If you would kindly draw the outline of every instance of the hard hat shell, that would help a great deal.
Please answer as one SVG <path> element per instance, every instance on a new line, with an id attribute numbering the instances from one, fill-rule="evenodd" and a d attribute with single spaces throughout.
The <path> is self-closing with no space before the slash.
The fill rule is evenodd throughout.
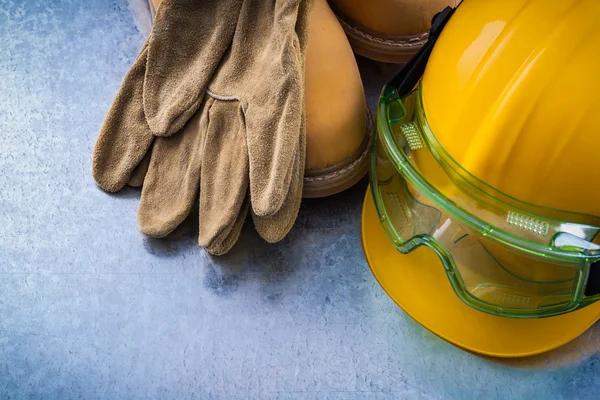
<path id="1" fill-rule="evenodd" d="M 585 214 L 600 215 L 600 189 L 597 184 L 600 149 L 600 28 L 600 1 L 593 0 L 466 0 L 456 10 L 437 41 L 427 65 L 422 82 L 424 111 L 431 130 L 442 148 L 460 165 L 473 176 L 500 191 L 525 203 Z"/>

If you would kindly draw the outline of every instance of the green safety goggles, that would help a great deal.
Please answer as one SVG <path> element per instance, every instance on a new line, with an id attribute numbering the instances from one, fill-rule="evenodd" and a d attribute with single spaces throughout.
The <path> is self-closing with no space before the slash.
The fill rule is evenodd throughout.
<path id="1" fill-rule="evenodd" d="M 403 96 L 399 92 L 398 85 L 393 81 L 384 87 L 379 100 L 377 115 L 377 130 L 371 153 L 371 189 L 380 220 L 388 237 L 399 252 L 408 253 L 420 246 L 427 246 L 438 255 L 455 292 L 467 305 L 484 312 L 507 317 L 526 318 L 551 316 L 576 310 L 600 299 L 600 246 L 592 242 L 600 230 L 600 218 L 539 207 L 520 202 L 498 191 L 471 175 L 453 160 L 438 143 L 430 129 L 423 108 L 420 85 Z"/>

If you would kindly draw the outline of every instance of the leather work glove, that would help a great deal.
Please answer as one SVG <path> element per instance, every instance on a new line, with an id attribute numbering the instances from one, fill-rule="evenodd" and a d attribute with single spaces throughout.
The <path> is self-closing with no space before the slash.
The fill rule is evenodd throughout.
<path id="1" fill-rule="evenodd" d="M 109 191 L 120 190 L 128 180 L 133 186 L 144 182 L 138 216 L 141 230 L 150 236 L 163 237 L 175 229 L 190 212 L 200 189 L 200 222 L 199 243 L 213 254 L 222 254 L 228 251 L 237 239 L 250 202 L 257 231 L 268 241 L 279 241 L 286 235 L 296 218 L 302 192 L 305 150 L 304 92 L 304 65 L 309 11 L 312 2 L 296 0 L 267 2 L 255 0 L 241 1 L 233 36 L 212 77 L 207 89 L 203 78 L 212 64 L 195 63 L 207 47 L 211 53 L 209 59 L 220 55 L 221 47 L 210 41 L 211 46 L 196 46 L 199 53 L 178 51 L 177 41 L 162 47 L 164 51 L 177 53 L 174 58 L 182 63 L 178 66 L 151 61 L 153 47 L 166 27 L 179 31 L 178 17 L 171 12 L 186 13 L 181 4 L 211 12 L 209 5 L 180 0 L 171 0 L 161 4 L 151 36 L 127 75 L 103 126 L 94 151 L 93 176 L 101 187 Z M 194 31 L 204 29 L 201 23 L 194 28 L 174 36 L 183 42 L 189 37 L 203 37 Z M 229 0 L 228 7 L 212 5 L 215 9 L 235 9 L 239 2 Z M 213 34 L 223 38 L 227 35 L 220 31 Z M 200 75 L 195 69 L 203 66 Z M 169 68 L 178 70 L 171 75 Z"/>

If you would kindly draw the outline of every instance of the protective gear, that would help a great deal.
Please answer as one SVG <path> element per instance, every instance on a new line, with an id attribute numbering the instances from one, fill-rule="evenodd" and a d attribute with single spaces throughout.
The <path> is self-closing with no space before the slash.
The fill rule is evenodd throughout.
<path id="1" fill-rule="evenodd" d="M 247 209 L 245 204 L 248 188 L 255 224 L 262 237 L 271 242 L 281 240 L 293 225 L 300 203 L 305 154 L 304 89 L 304 65 L 310 1 L 293 1 L 270 4 L 255 0 L 219 2 L 212 4 L 175 0 L 167 0 L 159 8 L 151 35 L 126 78 L 104 124 L 94 152 L 94 177 L 101 187 L 110 191 L 119 190 L 131 177 L 138 184 L 140 175 L 145 175 L 138 217 L 142 231 L 151 236 L 162 237 L 171 232 L 190 212 L 200 187 L 200 244 L 213 254 L 223 254 L 234 244 Z M 152 148 L 147 174 L 132 172 Z M 201 24 L 202 18 L 213 21 L 219 27 Z"/>
<path id="2" fill-rule="evenodd" d="M 459 0 L 380 0 L 376 1 L 368 0 L 329 0 L 345 31 L 355 52 L 363 56 L 382 62 L 403 63 L 409 60 L 426 42 L 432 17 L 446 6 L 456 5 Z"/>
<path id="3" fill-rule="evenodd" d="M 372 155 L 371 181 L 374 201 L 384 229 L 396 249 L 407 254 L 422 244 L 435 251 L 457 296 L 468 306 L 492 315 L 520 318 L 546 317 L 570 312 L 600 300 L 600 259 L 600 247 L 594 241 L 600 229 L 600 192 L 590 187 L 596 174 L 592 161 L 598 152 L 595 118 L 591 111 L 600 106 L 597 50 L 600 45 L 600 35 L 594 27 L 600 16 L 600 3 L 567 1 L 555 4 L 537 0 L 502 2 L 465 0 L 453 14 L 449 8 L 435 19 L 428 43 L 382 91 L 378 111 L 378 139 Z M 420 282 L 435 279 L 428 270 L 402 272 Z M 590 325 L 586 316 L 568 332 L 577 334 Z M 597 317 L 597 304 L 590 312 L 574 314 Z M 554 337 L 552 346 L 563 344 L 565 338 Z M 464 337 L 466 343 L 483 343 Z M 424 77 L 413 90 L 424 68 Z M 403 298 L 397 303 L 413 304 Z"/>
<path id="4" fill-rule="evenodd" d="M 325 0 L 315 0 L 309 23 L 309 34 L 306 58 L 305 96 L 306 118 L 306 157 L 303 190 L 303 197 L 311 198 L 328 196 L 342 191 L 352 186 L 366 175 L 368 170 L 368 151 L 373 131 L 373 122 L 366 103 L 361 78 L 352 50 L 341 25 Z M 151 10 L 157 10 L 162 0 L 153 0 L 149 2 Z"/>
<path id="5" fill-rule="evenodd" d="M 443 339 L 457 346 L 476 353 L 496 357 L 525 357 L 550 351 L 571 341 L 582 334 L 600 318 L 600 301 L 576 311 L 548 318 L 526 319 L 504 318 L 477 311 L 468 306 L 457 297 L 436 254 L 428 249 L 418 249 L 408 254 L 400 253 L 388 239 L 377 214 L 372 195 L 368 192 L 364 202 L 361 227 L 363 246 L 368 263 L 375 277 L 385 291 L 407 314 L 424 327 Z"/>

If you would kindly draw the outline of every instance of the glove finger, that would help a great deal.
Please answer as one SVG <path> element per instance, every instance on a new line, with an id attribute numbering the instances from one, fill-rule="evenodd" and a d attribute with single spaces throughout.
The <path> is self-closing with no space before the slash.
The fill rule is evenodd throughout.
<path id="1" fill-rule="evenodd" d="M 164 237 L 173 231 L 189 214 L 197 198 L 200 174 L 203 139 L 207 121 L 202 107 L 177 135 L 167 138 L 157 137 L 152 148 L 152 154 L 143 186 L 138 212 L 138 222 L 141 230 L 144 234 L 154 237 Z"/>
<path id="2" fill-rule="evenodd" d="M 109 192 L 115 192 L 123 188 L 129 179 L 134 169 L 140 162 L 151 146 L 154 137 L 150 131 L 144 115 L 142 101 L 143 81 L 146 68 L 147 42 L 146 43 L 125 77 L 104 121 L 94 148 L 92 160 L 92 173 L 95 180 L 100 187 Z"/>
<path id="3" fill-rule="evenodd" d="M 231 42 L 241 6 L 242 0 L 165 0 L 158 9 L 148 49 L 148 66 L 144 86 L 144 108 L 147 120 L 151 130 L 156 136 L 169 136 L 180 130 L 201 105 L 208 82 Z"/>
<path id="4" fill-rule="evenodd" d="M 230 101 L 215 100 L 208 112 L 208 126 L 202 158 L 200 189 L 199 244 L 208 249 L 212 248 L 224 238 L 229 235 L 238 217 L 248 190 L 248 159 L 245 135 L 245 125 L 243 113 L 240 103 L 234 100 Z"/>
<path id="5" fill-rule="evenodd" d="M 211 243 L 210 247 L 206 247 L 206 249 L 211 255 L 218 256 L 226 254 L 235 244 L 239 237 L 250 207 L 250 203 L 248 198 L 245 199 L 242 208 L 228 234 L 224 238 L 218 237 Z"/>
<path id="6" fill-rule="evenodd" d="M 248 126 L 248 148 L 250 164 L 250 187 L 253 213 L 259 216 L 269 216 L 278 212 L 286 198 L 292 177 L 292 170 L 298 150 L 299 138 L 304 118 L 304 64 L 308 22 L 312 1 L 307 1 L 295 8 L 283 4 L 278 16 L 283 21 L 293 21 L 295 25 L 287 23 L 288 28 L 281 28 L 279 32 L 282 45 L 280 57 L 264 67 L 269 72 L 269 85 L 258 86 L 252 103 L 260 106 L 258 110 L 249 109 Z"/>
<path id="7" fill-rule="evenodd" d="M 254 213 L 261 216 L 272 215 L 278 211 L 285 199 L 292 175 L 291 171 L 298 149 L 299 119 L 300 107 L 297 92 L 288 100 L 283 109 L 273 106 L 265 108 L 268 112 L 263 112 L 260 116 L 254 115 L 248 121 L 248 146 L 250 173 L 250 184 L 252 207 Z"/>
<path id="8" fill-rule="evenodd" d="M 306 137 L 303 133 L 300 138 L 299 149 L 293 167 L 290 185 L 287 196 L 278 212 L 269 216 L 260 216 L 253 213 L 253 220 L 257 231 L 264 240 L 271 243 L 279 242 L 287 235 L 295 223 L 299 210 L 303 191 L 305 160 L 306 146 Z M 302 132 L 306 132 L 303 125 Z"/>

